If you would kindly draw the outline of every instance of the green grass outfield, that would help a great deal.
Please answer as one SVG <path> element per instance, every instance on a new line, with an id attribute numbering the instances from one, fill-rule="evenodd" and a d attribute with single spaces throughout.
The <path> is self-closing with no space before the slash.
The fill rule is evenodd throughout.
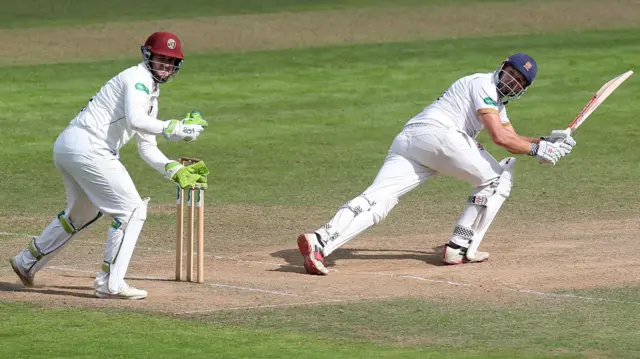
<path id="1" fill-rule="evenodd" d="M 470 72 L 493 70 L 509 53 L 525 50 L 537 59 L 540 73 L 533 87 L 519 100 L 509 105 L 509 114 L 518 133 L 537 137 L 565 127 L 603 83 L 640 63 L 640 28 L 589 32 L 319 48 L 236 54 L 205 54 L 191 57 L 176 80 L 163 88 L 159 116 L 178 118 L 192 108 L 199 108 L 212 124 L 194 144 L 171 143 L 159 138 L 160 146 L 168 156 L 195 155 L 204 159 L 212 170 L 210 203 L 221 206 L 229 204 L 272 204 L 334 208 L 364 189 L 374 177 L 392 139 L 406 121 L 437 97 L 454 80 Z M 338 358 L 640 358 L 640 288 L 601 288 L 572 294 L 611 300 L 528 298 L 521 304 L 475 303 L 460 299 L 399 300 L 355 304 L 219 313 L 182 320 L 140 313 L 41 308 L 29 305 L 0 302 L 0 358 L 75 357 Z M 633 218 L 638 215 L 637 182 L 640 174 L 638 145 L 640 104 L 636 101 L 640 81 L 634 76 L 601 106 L 575 135 L 578 144 L 573 153 L 554 167 L 543 167 L 524 155 L 519 159 L 514 190 L 506 206 L 510 216 L 525 220 L 586 220 L 607 217 Z M 0 68 L 0 95 L 2 167 L 0 214 L 4 219 L 25 216 L 50 216 L 64 207 L 64 192 L 51 160 L 51 147 L 57 134 L 106 80 L 137 60 Z M 63 1 L 54 11 L 44 6 L 29 8 L 25 2 L 0 15 L 5 27 L 33 26 L 90 22 L 120 18 L 105 8 L 84 7 L 85 2 Z M 416 217 L 458 209 L 470 188 L 464 183 L 439 179 L 408 195 L 413 200 L 433 203 L 429 213 L 415 213 Z M 128 145 L 122 156 L 141 194 L 153 196 L 153 203 L 173 203 L 171 185 L 136 156 L 134 144 Z M 341 2 L 281 1 L 268 8 L 246 8 L 219 2 L 206 15 L 260 11 L 331 9 L 360 6 L 366 2 L 354 0 Z M 38 228 L 23 220 L 1 231 L 32 232 Z M 176 9 L 175 16 L 188 17 L 203 12 L 201 5 Z M 140 6 L 138 19 L 162 18 L 159 10 Z M 485 133 L 480 139 L 497 159 L 509 155 L 488 142 Z M 169 11 L 178 2 L 160 2 Z M 151 214 L 150 223 L 165 219 Z M 25 192 L 33 197 L 25 202 Z M 408 0 L 401 5 L 416 5 Z"/>
<path id="2" fill-rule="evenodd" d="M 638 287 L 604 291 L 612 299 L 606 302 L 564 298 L 549 300 L 524 300 L 522 304 L 506 308 L 500 305 L 451 300 L 447 301 L 400 300 L 371 303 L 262 310 L 221 312 L 192 318 L 188 321 L 121 311 L 116 312 L 46 309 L 25 305 L 0 303 L 3 324 L 0 328 L 0 358 L 76 358 L 109 356 L 118 358 L 169 357 L 214 358 L 292 358 L 302 356 L 309 358 L 531 358 L 637 358 L 640 353 L 638 313 Z M 586 297 L 603 293 L 590 291 L 570 293 Z"/>
<path id="3" fill-rule="evenodd" d="M 11 4 L 0 13 L 0 28 L 10 28 L 73 25 L 111 21 L 124 21 L 186 18 L 209 16 L 236 15 L 262 13 L 339 10 L 367 7 L 382 7 L 457 4 L 465 4 L 475 2 L 523 2 L 515 0 L 395 0 L 391 1 L 381 0 L 257 0 L 191 0 L 179 2 L 170 0 L 142 0 L 134 2 L 123 0 L 113 0 L 106 2 L 75 0 L 61 0 L 54 2 L 46 0 L 31 0 Z"/>

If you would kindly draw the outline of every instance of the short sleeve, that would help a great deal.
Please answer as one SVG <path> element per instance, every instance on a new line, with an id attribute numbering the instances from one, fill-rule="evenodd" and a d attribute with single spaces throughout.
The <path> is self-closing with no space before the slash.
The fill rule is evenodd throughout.
<path id="1" fill-rule="evenodd" d="M 500 119 L 502 124 L 506 124 L 510 123 L 510 120 L 507 115 L 506 106 L 502 106 L 502 107 L 499 112 Z"/>
<path id="2" fill-rule="evenodd" d="M 498 97 L 496 88 L 491 81 L 484 78 L 478 78 L 471 80 L 470 89 L 473 104 L 477 114 L 488 113 L 494 113 L 499 114 L 500 112 L 498 102 Z M 506 119 L 506 112 L 505 117 Z"/>

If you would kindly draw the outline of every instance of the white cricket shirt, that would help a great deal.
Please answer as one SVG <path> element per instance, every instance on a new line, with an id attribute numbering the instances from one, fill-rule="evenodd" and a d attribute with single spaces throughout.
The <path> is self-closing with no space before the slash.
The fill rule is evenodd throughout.
<path id="1" fill-rule="evenodd" d="M 119 151 L 135 135 L 138 145 L 138 151 L 144 160 L 160 172 L 164 172 L 164 166 L 169 160 L 158 150 L 155 136 L 163 133 L 164 122 L 157 119 L 158 109 L 159 86 L 155 85 L 151 74 L 144 64 L 140 63 L 121 72 L 109 80 L 68 125 L 83 129 L 92 135 L 91 146 L 94 153 L 110 154 L 119 157 Z"/>
<path id="2" fill-rule="evenodd" d="M 507 116 L 505 106 L 499 96 L 495 85 L 492 80 L 493 73 L 477 73 L 457 79 L 438 99 L 428 106 L 424 110 L 407 122 L 406 124 L 435 122 L 447 127 L 454 127 L 463 131 L 474 139 L 484 126 L 477 114 L 488 112 L 498 113 L 503 124 L 510 122 Z"/>

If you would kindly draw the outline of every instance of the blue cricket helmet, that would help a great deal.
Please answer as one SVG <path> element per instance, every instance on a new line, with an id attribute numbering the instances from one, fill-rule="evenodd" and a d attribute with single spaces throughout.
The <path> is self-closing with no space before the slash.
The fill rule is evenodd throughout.
<path id="1" fill-rule="evenodd" d="M 527 86 L 530 86 L 533 82 L 537 73 L 537 64 L 534 59 L 530 56 L 524 53 L 518 53 L 511 56 L 504 61 L 513 67 L 524 76 L 527 82 Z"/>
<path id="2" fill-rule="evenodd" d="M 517 53 L 507 58 L 493 74 L 493 81 L 499 93 L 503 98 L 505 104 L 511 100 L 516 100 L 524 93 L 533 82 L 537 73 L 537 64 L 532 57 L 524 53 Z M 504 69 L 506 65 L 508 65 L 524 76 L 525 83 L 524 85 L 519 83 L 515 84 L 514 78 L 506 71 Z"/>

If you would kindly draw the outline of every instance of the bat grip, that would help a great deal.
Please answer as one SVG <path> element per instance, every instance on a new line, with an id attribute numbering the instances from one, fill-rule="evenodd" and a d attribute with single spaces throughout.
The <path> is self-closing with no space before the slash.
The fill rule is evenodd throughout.
<path id="1" fill-rule="evenodd" d="M 574 130 L 570 127 L 569 126 L 566 130 L 570 136 L 572 134 Z M 559 144 L 563 142 L 565 140 L 561 139 L 559 139 L 555 141 L 554 144 L 558 145 Z"/>

